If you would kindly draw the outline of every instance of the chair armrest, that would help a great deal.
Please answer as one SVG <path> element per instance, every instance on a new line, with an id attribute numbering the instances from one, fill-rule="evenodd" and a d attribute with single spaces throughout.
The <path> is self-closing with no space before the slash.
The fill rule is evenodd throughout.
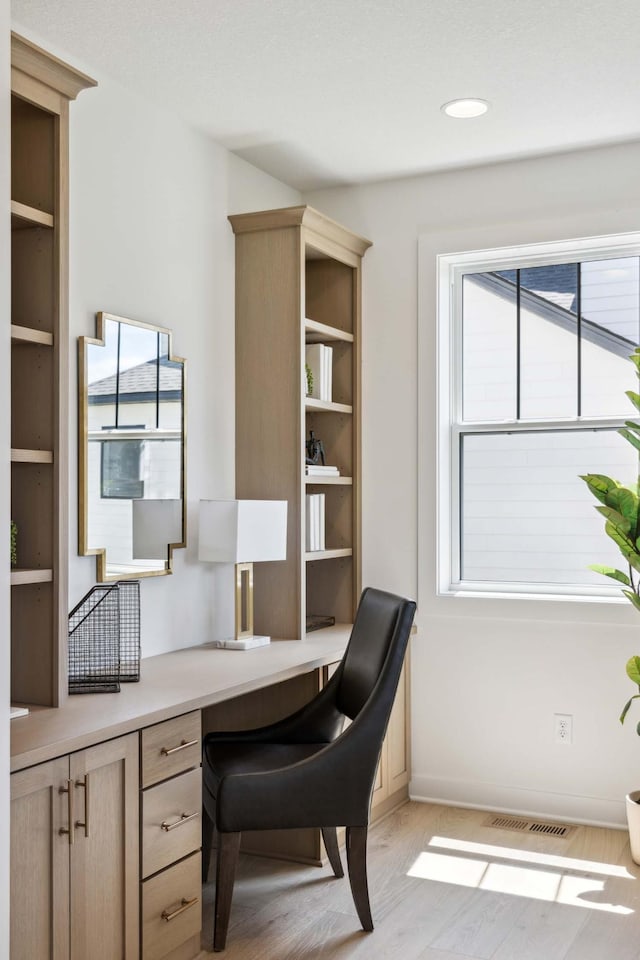
<path id="1" fill-rule="evenodd" d="M 345 718 L 335 705 L 339 669 L 318 694 L 308 703 L 292 714 L 273 723 L 257 728 L 246 730 L 211 732 L 205 736 L 204 743 L 212 742 L 257 743 L 329 743 L 341 733 Z"/>

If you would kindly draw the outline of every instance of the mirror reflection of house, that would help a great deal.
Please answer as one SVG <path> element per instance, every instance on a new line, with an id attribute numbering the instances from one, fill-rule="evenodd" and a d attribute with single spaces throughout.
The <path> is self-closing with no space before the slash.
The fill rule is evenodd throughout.
<path id="1" fill-rule="evenodd" d="M 104 346 L 92 342 L 87 345 L 87 546 L 89 550 L 106 549 L 107 576 L 114 577 L 164 571 L 168 566 L 169 543 L 175 542 L 175 527 L 167 536 L 167 549 L 165 558 L 134 558 L 133 539 L 133 501 L 140 499 L 181 501 L 183 484 L 183 362 L 170 359 L 168 332 L 106 318 L 104 325 Z"/>

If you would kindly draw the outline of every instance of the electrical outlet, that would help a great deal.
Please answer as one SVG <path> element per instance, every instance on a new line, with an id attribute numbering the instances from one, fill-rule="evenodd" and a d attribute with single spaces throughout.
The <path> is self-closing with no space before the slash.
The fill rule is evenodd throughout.
<path id="1" fill-rule="evenodd" d="M 555 728 L 555 742 L 570 745 L 572 744 L 573 720 L 573 716 L 564 714 L 554 714 Z"/>

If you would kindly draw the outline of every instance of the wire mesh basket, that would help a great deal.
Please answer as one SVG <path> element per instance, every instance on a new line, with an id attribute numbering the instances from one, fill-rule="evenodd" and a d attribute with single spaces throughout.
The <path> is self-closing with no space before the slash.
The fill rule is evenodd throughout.
<path id="1" fill-rule="evenodd" d="M 140 638 L 140 582 L 136 580 L 118 582 L 120 629 L 120 682 L 138 682 L 140 678 L 141 643 Z"/>
<path id="2" fill-rule="evenodd" d="M 120 581 L 113 584 L 97 584 L 69 614 L 69 693 L 119 692 L 121 682 L 139 681 L 140 676 L 140 630 L 139 581 Z"/>

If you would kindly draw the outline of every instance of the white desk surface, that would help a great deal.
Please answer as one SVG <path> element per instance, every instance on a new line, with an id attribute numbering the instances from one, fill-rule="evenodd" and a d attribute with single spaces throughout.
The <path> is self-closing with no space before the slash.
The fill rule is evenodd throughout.
<path id="1" fill-rule="evenodd" d="M 193 710 L 197 710 L 303 674 L 341 659 L 349 636 L 350 626 L 339 624 L 310 634 L 302 641 L 273 641 L 270 645 L 246 651 L 230 651 L 206 645 L 188 648 L 141 660 L 141 682 L 121 684 L 121 693 L 72 695 L 60 708 L 32 708 L 30 715 L 11 720 L 11 772 L 16 771 L 130 732 Z"/>

